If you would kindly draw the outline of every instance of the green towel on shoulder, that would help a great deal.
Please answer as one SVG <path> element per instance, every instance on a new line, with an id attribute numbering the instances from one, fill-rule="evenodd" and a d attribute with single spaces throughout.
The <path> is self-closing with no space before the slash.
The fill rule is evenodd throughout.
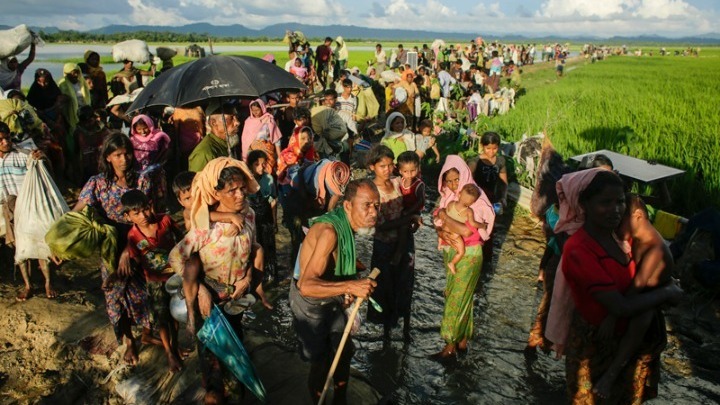
<path id="1" fill-rule="evenodd" d="M 346 214 L 344 208 L 341 206 L 309 222 L 311 226 L 317 223 L 327 223 L 332 225 L 337 233 L 338 243 L 338 257 L 336 261 L 335 271 L 335 275 L 344 277 L 355 275 L 357 271 L 356 266 L 356 250 L 353 232 Z"/>

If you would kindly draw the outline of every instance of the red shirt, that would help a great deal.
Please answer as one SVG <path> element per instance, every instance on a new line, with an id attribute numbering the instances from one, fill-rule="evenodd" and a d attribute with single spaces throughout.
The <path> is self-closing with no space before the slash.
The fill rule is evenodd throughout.
<path id="1" fill-rule="evenodd" d="M 331 48 L 322 44 L 323 45 L 319 45 L 316 49 L 316 60 L 320 63 L 327 63 L 329 59 L 332 52 Z"/>
<path id="2" fill-rule="evenodd" d="M 617 290 L 620 294 L 624 294 L 630 286 L 635 275 L 635 262 L 630 260 L 628 264 L 624 265 L 608 255 L 604 249 L 582 228 L 568 239 L 563 248 L 562 263 L 562 268 L 571 290 L 576 309 L 586 321 L 593 325 L 600 325 L 609 313 L 606 308 L 593 298 L 592 294 L 596 292 Z"/>
<path id="3" fill-rule="evenodd" d="M 181 234 L 169 215 L 163 215 L 158 217 L 158 227 L 156 235 L 150 236 L 144 235 L 137 225 L 133 225 L 128 234 L 128 250 L 131 258 L 139 262 L 147 281 L 165 281 L 174 273 L 168 262 L 168 257 L 170 252 L 175 246 L 177 242 L 176 235 Z"/>

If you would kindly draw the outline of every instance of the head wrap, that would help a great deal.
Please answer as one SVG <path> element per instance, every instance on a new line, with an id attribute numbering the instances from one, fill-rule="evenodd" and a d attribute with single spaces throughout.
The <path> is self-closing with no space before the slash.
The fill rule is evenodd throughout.
<path id="1" fill-rule="evenodd" d="M 219 203 L 215 197 L 217 190 L 215 189 L 222 170 L 228 167 L 236 167 L 240 169 L 246 177 L 247 191 L 248 195 L 256 193 L 259 189 L 259 185 L 244 162 L 232 158 L 224 157 L 220 157 L 210 161 L 194 178 L 192 185 L 192 201 L 190 218 L 191 228 L 200 230 L 209 229 L 210 222 L 209 211 L 209 206 Z"/>

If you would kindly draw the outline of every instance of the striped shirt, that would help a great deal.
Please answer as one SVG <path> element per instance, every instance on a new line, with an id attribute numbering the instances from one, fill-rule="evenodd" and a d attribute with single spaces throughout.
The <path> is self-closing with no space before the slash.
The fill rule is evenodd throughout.
<path id="1" fill-rule="evenodd" d="M 9 195 L 17 196 L 20 190 L 28 168 L 28 164 L 29 154 L 14 149 L 0 159 L 0 202 L 4 202 Z"/>

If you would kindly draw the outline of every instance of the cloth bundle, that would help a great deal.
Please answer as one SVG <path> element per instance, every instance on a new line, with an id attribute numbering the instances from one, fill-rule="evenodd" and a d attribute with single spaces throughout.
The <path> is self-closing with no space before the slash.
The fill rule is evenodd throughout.
<path id="1" fill-rule="evenodd" d="M 54 222 L 65 213 L 70 210 L 63 198 L 61 193 L 42 161 L 29 158 L 28 169 L 16 202 L 14 215 L 15 219 L 15 262 L 18 263 L 28 259 L 49 259 L 51 254 L 50 249 L 45 242 L 45 235 Z"/>
<path id="2" fill-rule="evenodd" d="M 117 262 L 117 253 L 118 237 L 116 228 L 110 225 L 104 224 L 92 208 L 88 206 L 80 212 L 67 212 L 54 222 L 45 236 L 45 241 L 53 254 L 59 259 L 64 260 L 82 259 L 97 255 L 98 251 L 110 274 L 115 273 Z"/>
<path id="3" fill-rule="evenodd" d="M 12 99 L 8 100 L 0 100 L 0 121 L 4 122 L 10 129 L 11 134 L 21 134 L 36 135 L 42 132 L 42 122 L 31 105 L 25 101 Z"/>
<path id="4" fill-rule="evenodd" d="M 150 59 L 150 54 L 148 46 L 146 42 L 141 40 L 133 39 L 118 43 L 112 47 L 112 54 L 114 62 L 120 62 L 127 60 L 137 63 L 147 63 Z"/>
<path id="5" fill-rule="evenodd" d="M 42 46 L 44 43 L 40 37 L 28 28 L 24 23 L 13 28 L 0 31 L 0 59 L 6 59 L 21 53 L 30 46 L 33 42 Z"/>
<path id="6" fill-rule="evenodd" d="M 301 177 L 303 184 L 298 184 L 298 177 L 291 178 L 291 185 L 295 188 L 305 187 L 309 194 L 314 194 L 316 198 L 320 198 L 324 200 L 329 193 L 331 196 L 338 195 L 343 195 L 346 186 L 350 179 L 351 172 L 349 167 L 345 163 L 326 159 L 322 159 L 305 167 L 301 170 Z"/>
<path id="7" fill-rule="evenodd" d="M 173 48 L 163 47 L 157 47 L 156 50 L 156 54 L 160 59 L 164 61 L 169 60 L 176 56 L 178 52 L 177 53 L 177 49 Z"/>

